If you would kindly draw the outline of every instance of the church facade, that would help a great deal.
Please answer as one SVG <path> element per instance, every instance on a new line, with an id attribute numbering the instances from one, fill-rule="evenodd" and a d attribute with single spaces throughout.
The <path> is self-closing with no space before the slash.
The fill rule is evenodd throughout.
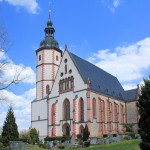
<path id="1" fill-rule="evenodd" d="M 76 138 L 77 134 L 82 134 L 86 123 L 90 132 L 90 137 L 94 137 L 110 133 L 114 134 L 126 131 L 123 124 L 130 123 L 134 124 L 134 128 L 137 129 L 137 124 L 139 117 L 137 111 L 136 103 L 138 99 L 139 87 L 135 89 L 126 91 L 123 88 L 117 78 L 110 74 L 87 61 L 73 54 L 68 50 L 66 45 L 64 52 L 59 49 L 59 44 L 54 38 L 55 29 L 53 28 L 53 24 L 51 20 L 50 13 L 49 15 L 49 19 L 47 23 L 47 27 L 45 29 L 45 38 L 40 44 L 40 48 L 36 51 L 37 59 L 37 64 L 36 68 L 37 70 L 36 93 L 36 100 L 31 102 L 31 128 L 36 128 L 38 132 L 40 139 L 42 139 L 48 136 L 53 137 L 67 135 L 71 136 L 72 138 Z"/>

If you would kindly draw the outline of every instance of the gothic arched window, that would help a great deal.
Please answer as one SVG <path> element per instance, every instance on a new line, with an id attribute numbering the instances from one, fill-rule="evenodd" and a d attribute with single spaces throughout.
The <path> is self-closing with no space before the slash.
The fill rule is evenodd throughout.
<path id="1" fill-rule="evenodd" d="M 65 66 L 65 74 L 67 74 L 67 63 Z"/>
<path id="2" fill-rule="evenodd" d="M 70 103 L 68 99 L 66 99 L 65 101 L 64 99 L 63 108 L 63 112 L 64 120 L 69 120 L 70 118 Z"/>
<path id="3" fill-rule="evenodd" d="M 96 99 L 94 97 L 93 102 L 93 118 L 96 118 Z"/>
<path id="4" fill-rule="evenodd" d="M 49 94 L 50 90 L 49 85 L 47 85 L 46 88 L 46 94 Z"/>
<path id="5" fill-rule="evenodd" d="M 55 104 L 52 105 L 51 114 L 51 124 L 54 124 L 55 122 L 55 107 L 54 106 Z"/>
<path id="6" fill-rule="evenodd" d="M 82 123 L 84 120 L 84 103 L 82 97 L 79 102 L 79 118 Z"/>
<path id="7" fill-rule="evenodd" d="M 80 125 L 79 130 L 79 134 L 83 135 L 83 131 L 84 129 L 83 125 Z"/>

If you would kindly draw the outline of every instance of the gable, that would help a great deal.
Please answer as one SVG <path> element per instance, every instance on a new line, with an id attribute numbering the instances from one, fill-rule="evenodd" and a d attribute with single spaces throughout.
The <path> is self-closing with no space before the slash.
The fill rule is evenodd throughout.
<path id="1" fill-rule="evenodd" d="M 87 86 L 78 70 L 72 59 L 68 50 L 65 50 L 63 57 L 61 61 L 61 63 L 58 70 L 55 80 L 50 96 L 50 98 L 53 97 L 59 96 L 59 84 L 60 80 L 67 79 L 71 77 L 75 78 L 74 79 L 74 92 L 77 91 L 79 91 L 83 89 L 87 88 Z M 67 65 L 67 73 L 65 73 L 65 65 Z"/>

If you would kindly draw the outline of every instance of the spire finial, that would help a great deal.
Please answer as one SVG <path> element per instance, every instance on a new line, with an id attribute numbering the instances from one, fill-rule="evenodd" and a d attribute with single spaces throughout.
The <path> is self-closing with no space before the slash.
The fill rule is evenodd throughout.
<path id="1" fill-rule="evenodd" d="M 52 24 L 50 13 L 51 13 L 50 6 L 51 3 L 50 0 L 49 1 L 49 19 L 47 23 L 48 28 L 49 27 L 52 27 L 53 23 Z"/>
<path id="2" fill-rule="evenodd" d="M 50 0 L 49 1 L 49 16 L 51 12 L 50 8 L 50 4 L 51 4 Z"/>

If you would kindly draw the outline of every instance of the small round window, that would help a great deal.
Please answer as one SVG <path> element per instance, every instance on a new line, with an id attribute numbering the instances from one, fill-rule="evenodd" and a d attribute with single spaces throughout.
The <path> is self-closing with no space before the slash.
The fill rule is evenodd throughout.
<path id="1" fill-rule="evenodd" d="M 65 59 L 64 62 L 67 63 L 67 59 Z"/>
<path id="2" fill-rule="evenodd" d="M 69 72 L 70 75 L 72 73 L 72 69 L 70 69 Z"/>
<path id="3" fill-rule="evenodd" d="M 63 72 L 59 75 L 62 77 L 63 76 Z"/>

